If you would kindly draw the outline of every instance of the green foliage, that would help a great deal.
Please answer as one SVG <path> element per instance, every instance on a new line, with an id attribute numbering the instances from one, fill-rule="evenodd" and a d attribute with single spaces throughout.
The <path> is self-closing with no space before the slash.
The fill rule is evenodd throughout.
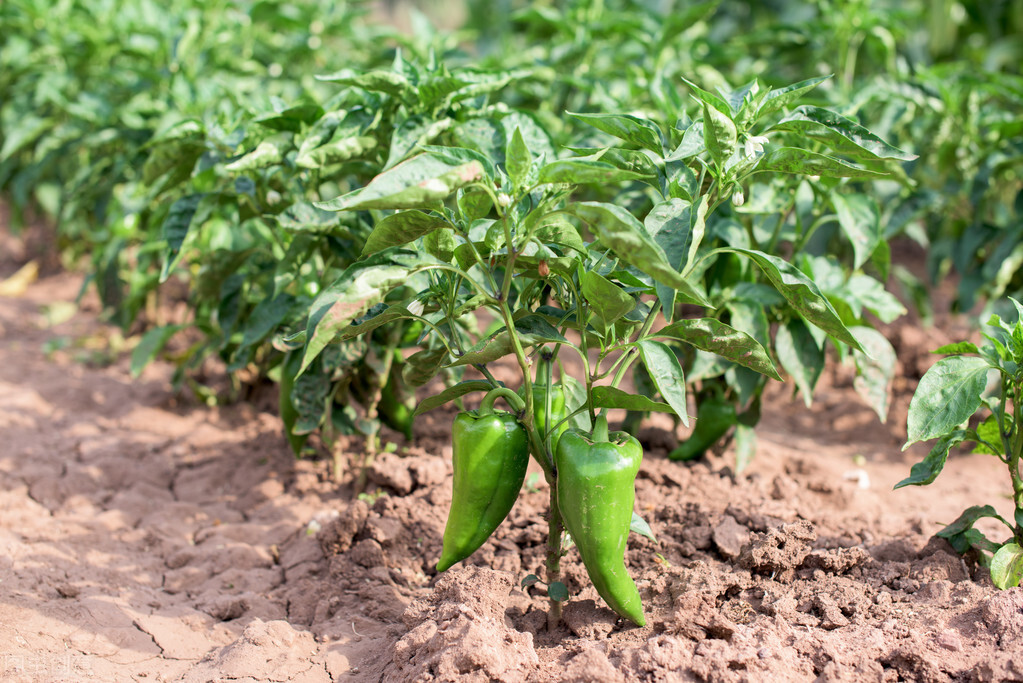
<path id="1" fill-rule="evenodd" d="M 990 454 L 1007 464 L 1015 509 L 1013 523 L 1002 517 L 989 505 L 972 507 L 937 535 L 947 538 L 959 553 L 973 548 L 990 569 L 993 582 L 1000 588 L 1018 586 L 1023 575 L 1023 479 L 1020 467 L 1023 449 L 1020 402 L 1023 393 L 1023 305 L 1011 298 L 1017 319 L 1012 326 L 995 314 L 989 321 L 983 346 L 962 342 L 942 347 L 938 353 L 954 354 L 940 360 L 925 373 L 910 404 L 907 447 L 916 442 L 938 438 L 937 443 L 922 461 L 913 466 L 909 477 L 898 483 L 896 487 L 931 484 L 944 469 L 951 449 L 965 442 L 975 442 L 977 452 Z M 1013 534 L 1007 541 L 997 542 L 990 540 L 974 527 L 977 520 L 987 517 L 994 518 L 1004 523 Z M 977 424 L 971 419 L 983 408 L 988 416 Z M 993 383 L 998 389 L 989 391 Z"/>

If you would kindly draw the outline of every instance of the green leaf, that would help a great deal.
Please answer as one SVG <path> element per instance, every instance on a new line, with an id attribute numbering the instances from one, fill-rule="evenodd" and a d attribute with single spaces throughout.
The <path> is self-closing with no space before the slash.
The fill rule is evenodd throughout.
<path id="1" fill-rule="evenodd" d="M 334 232 L 339 226 L 338 215 L 318 209 L 309 203 L 297 202 L 280 213 L 269 217 L 277 222 L 278 226 L 283 230 L 296 233 L 307 232 L 318 234 L 325 234 Z"/>
<path id="2" fill-rule="evenodd" d="M 932 483 L 941 472 L 946 462 L 949 451 L 967 439 L 969 435 L 967 431 L 961 429 L 942 436 L 921 462 L 914 464 L 911 469 L 910 476 L 897 483 L 893 488 L 897 489 L 911 485 L 923 486 Z"/>
<path id="3" fill-rule="evenodd" d="M 354 320 L 365 314 L 371 307 L 382 301 L 389 291 L 406 282 L 413 269 L 428 262 L 433 263 L 431 257 L 393 247 L 348 267 L 334 283 L 320 293 L 312 305 L 307 326 L 307 342 L 300 372 L 304 372 L 314 358 Z"/>
<path id="4" fill-rule="evenodd" d="M 636 342 L 645 366 L 657 389 L 686 427 L 690 424 L 687 411 L 685 381 L 682 367 L 673 351 L 665 343 L 649 340 L 641 340 Z"/>
<path id="5" fill-rule="evenodd" d="M 406 77 L 398 73 L 390 71 L 374 71 L 358 74 L 350 69 L 346 69 L 332 74 L 315 76 L 316 80 L 336 83 L 355 87 L 370 91 L 380 92 L 400 97 L 408 93 L 412 97 L 416 92 L 415 88 Z"/>
<path id="6" fill-rule="evenodd" d="M 550 584 L 547 591 L 549 599 L 558 602 L 566 602 L 569 598 L 569 594 L 567 586 L 564 583 L 557 581 Z"/>
<path id="7" fill-rule="evenodd" d="M 757 118 L 766 116 L 785 107 L 790 103 L 795 101 L 827 79 L 831 78 L 831 75 L 805 80 L 768 93 L 764 99 L 758 111 Z"/>
<path id="8" fill-rule="evenodd" d="M 389 215 L 377 222 L 367 239 L 362 252 L 363 257 L 383 250 L 390 247 L 404 245 L 438 229 L 453 227 L 443 218 L 434 214 L 429 214 L 416 210 L 409 210 Z"/>
<path id="9" fill-rule="evenodd" d="M 511 338 L 504 326 L 476 344 L 450 363 L 450 367 L 491 363 L 513 352 L 514 348 Z M 547 343 L 569 343 L 553 326 L 539 315 L 531 314 L 521 318 L 514 323 L 516 333 L 521 344 L 526 347 Z"/>
<path id="10" fill-rule="evenodd" d="M 174 268 L 180 259 L 182 246 L 190 231 L 193 219 L 205 194 L 192 194 L 176 200 L 172 205 L 161 227 L 161 238 L 168 243 L 164 253 L 164 263 L 160 276 L 160 282 L 166 282 Z"/>
<path id="11" fill-rule="evenodd" d="M 657 544 L 658 542 L 649 524 L 637 513 L 633 510 L 632 519 L 630 525 L 630 531 L 647 538 Z"/>
<path id="12" fill-rule="evenodd" d="M 627 114 L 586 114 L 567 112 L 566 113 L 604 132 L 652 152 L 659 156 L 663 155 L 663 148 L 660 129 L 651 121 Z"/>
<path id="13" fill-rule="evenodd" d="M 651 336 L 666 337 L 682 341 L 699 349 L 716 354 L 733 362 L 780 381 L 782 380 L 766 349 L 753 337 L 713 318 L 701 318 L 697 319 L 683 319 L 665 327 Z"/>
<path id="14" fill-rule="evenodd" d="M 719 96 L 703 89 L 683 77 L 681 79 L 689 88 L 693 90 L 696 97 L 701 103 L 708 105 L 722 112 L 729 112 L 731 109 L 727 102 Z"/>
<path id="15" fill-rule="evenodd" d="M 597 408 L 620 409 L 638 412 L 656 412 L 673 413 L 674 409 L 668 404 L 655 401 L 645 396 L 632 394 L 617 388 L 606 386 L 594 386 L 592 392 L 593 406 Z"/>
<path id="16" fill-rule="evenodd" d="M 644 178 L 643 174 L 628 170 L 621 169 L 604 161 L 583 158 L 552 161 L 539 169 L 538 182 L 542 184 L 564 183 L 569 184 L 605 183 L 613 183 Z"/>
<path id="17" fill-rule="evenodd" d="M 295 297 L 284 292 L 274 297 L 265 298 L 259 302 L 246 318 L 243 329 L 243 338 L 239 345 L 239 349 L 251 346 L 259 342 L 276 329 L 281 322 L 285 319 L 295 301 Z"/>
<path id="18" fill-rule="evenodd" d="M 778 291 L 802 317 L 836 339 L 845 343 L 856 349 L 863 350 L 858 341 L 844 324 L 836 311 L 814 282 L 795 267 L 778 257 L 754 250 L 728 247 L 722 250 L 743 254 L 750 258 L 764 273 Z"/>
<path id="19" fill-rule="evenodd" d="M 357 320 L 348 326 L 338 331 L 336 339 L 342 341 L 355 338 L 395 320 L 412 317 L 406 304 L 402 303 L 389 306 L 379 313 L 367 319 Z"/>
<path id="20" fill-rule="evenodd" d="M 937 354 L 949 355 L 972 354 L 978 354 L 981 352 L 975 343 L 967 341 L 962 341 L 941 346 L 930 353 Z"/>
<path id="21" fill-rule="evenodd" d="M 656 204 L 647 215 L 644 221 L 644 225 L 656 244 L 663 250 L 669 264 L 681 273 L 686 272 L 696 262 L 696 255 L 704 235 L 708 201 L 707 196 L 702 196 L 694 210 L 691 202 L 676 198 L 670 199 Z M 657 292 L 665 317 L 670 321 L 674 314 L 675 288 L 658 283 Z"/>
<path id="22" fill-rule="evenodd" d="M 520 584 L 521 589 L 525 590 L 530 587 L 541 581 L 541 580 L 536 574 L 530 574 L 523 578 Z"/>
<path id="23" fill-rule="evenodd" d="M 405 161 L 377 176 L 365 187 L 328 201 L 314 202 L 317 207 L 331 211 L 339 211 L 369 209 L 399 209 L 428 208 L 436 206 L 458 188 L 474 182 L 483 177 L 483 167 L 477 160 L 456 166 L 429 154 L 422 154 Z"/>
<path id="24" fill-rule="evenodd" d="M 781 147 L 770 150 L 758 159 L 754 172 L 776 172 L 836 178 L 856 178 L 869 179 L 885 177 L 887 173 L 852 165 L 834 157 L 798 148 Z"/>
<path id="25" fill-rule="evenodd" d="M 984 454 L 1001 456 L 1002 444 L 1000 429 L 997 418 L 994 414 L 990 414 L 982 423 L 977 426 L 976 431 L 977 444 L 972 452 Z M 996 448 L 993 448 L 987 444 L 990 444 Z M 1006 419 L 1010 419 L 1007 414 Z"/>
<path id="26" fill-rule="evenodd" d="M 850 329 L 860 341 L 865 351 L 853 350 L 853 356 L 857 371 L 853 384 L 856 391 L 876 413 L 882 423 L 886 422 L 890 401 L 890 387 L 895 373 L 897 358 L 895 350 L 887 339 L 879 331 L 863 326 Z"/>
<path id="27" fill-rule="evenodd" d="M 434 409 L 464 395 L 474 392 L 483 391 L 488 391 L 494 387 L 491 382 L 484 380 L 465 380 L 445 389 L 438 394 L 427 398 L 420 402 L 413 413 L 413 417 Z"/>
<path id="28" fill-rule="evenodd" d="M 130 369 L 132 377 L 138 378 L 144 369 L 166 345 L 177 332 L 185 327 L 181 325 L 166 325 L 149 329 L 142 337 L 132 352 Z"/>
<path id="29" fill-rule="evenodd" d="M 449 355 L 447 349 L 442 345 L 435 346 L 437 347 L 420 350 L 406 359 L 402 369 L 402 378 L 409 388 L 415 388 L 426 385 L 441 370 Z"/>
<path id="30" fill-rule="evenodd" d="M 512 135 L 507 144 L 505 154 L 505 166 L 514 187 L 525 187 L 532 165 L 532 155 L 524 139 L 520 128 L 516 126 Z"/>
<path id="31" fill-rule="evenodd" d="M 230 173 L 242 173 L 281 164 L 287 151 L 294 145 L 290 137 L 275 137 L 259 142 L 256 148 L 224 167 Z"/>
<path id="32" fill-rule="evenodd" d="M 826 109 L 805 105 L 798 108 L 770 129 L 776 131 L 791 131 L 799 133 L 803 137 L 822 142 L 834 150 L 855 160 L 869 161 L 883 159 L 892 159 L 907 161 L 916 159 L 917 155 L 911 154 L 892 146 L 852 120 Z"/>
<path id="33" fill-rule="evenodd" d="M 705 103 L 703 108 L 704 120 L 704 135 L 706 147 L 718 167 L 723 169 L 729 158 L 734 153 L 737 146 L 737 130 L 729 114 L 715 107 Z"/>
<path id="34" fill-rule="evenodd" d="M 968 532 L 972 530 L 973 526 L 980 518 L 994 518 L 1005 521 L 990 504 L 982 506 L 973 506 L 964 511 L 956 520 L 939 531 L 935 535 L 949 541 L 957 552 L 964 553 L 969 549 L 971 545 L 967 536 Z"/>
<path id="35" fill-rule="evenodd" d="M 925 373 L 916 390 L 910 404 L 908 418 L 908 439 L 902 450 L 915 442 L 943 436 L 968 420 L 980 407 L 990 367 L 984 359 L 970 356 L 952 356 L 940 360 Z"/>
<path id="36" fill-rule="evenodd" d="M 812 403 L 814 389 L 824 367 L 825 354 L 803 321 L 798 319 L 792 319 L 777 328 L 775 340 L 775 349 L 782 367 L 792 376 L 808 408 Z"/>
<path id="37" fill-rule="evenodd" d="M 377 139 L 367 136 L 353 136 L 334 140 L 314 148 L 300 151 L 295 160 L 295 165 L 301 168 L 312 169 L 319 169 L 329 166 L 343 163 L 355 159 L 363 159 L 377 147 Z"/>
<path id="38" fill-rule="evenodd" d="M 1020 586 L 1023 579 L 1023 549 L 1015 543 L 1007 543 L 998 550 L 991 559 L 990 569 L 992 581 L 996 587 L 1002 590 Z"/>
<path id="39" fill-rule="evenodd" d="M 605 331 L 616 321 L 634 309 L 636 305 L 635 299 L 621 288 L 594 271 L 590 270 L 581 270 L 580 275 L 581 288 L 583 296 L 591 308 L 601 320 Z"/>
<path id="40" fill-rule="evenodd" d="M 668 261 L 664 252 L 635 217 L 625 209 L 614 204 L 593 202 L 571 204 L 565 211 L 580 218 L 588 224 L 603 246 L 607 247 L 620 259 L 646 273 L 658 282 L 675 288 L 683 301 L 711 308 L 710 303 L 698 288 L 679 273 Z"/>
<path id="41" fill-rule="evenodd" d="M 869 259 L 883 238 L 879 209 L 875 201 L 863 194 L 849 194 L 845 195 L 835 193 L 831 198 L 837 214 L 840 226 L 853 246 L 854 254 L 853 268 L 858 269 Z"/>

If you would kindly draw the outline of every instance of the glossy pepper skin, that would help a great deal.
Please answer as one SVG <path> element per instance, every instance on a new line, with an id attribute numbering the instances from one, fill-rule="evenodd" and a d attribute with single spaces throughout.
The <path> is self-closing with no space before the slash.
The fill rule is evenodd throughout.
<path id="1" fill-rule="evenodd" d="M 677 448 L 669 453 L 669 458 L 673 460 L 691 460 L 699 457 L 721 439 L 736 422 L 737 418 L 734 405 L 730 402 L 716 396 L 712 396 L 701 401 L 698 407 L 694 430 L 690 437 Z"/>
<path id="2" fill-rule="evenodd" d="M 572 428 L 560 437 L 556 454 L 558 503 L 564 524 L 574 540 L 592 582 L 600 595 L 615 612 L 640 626 L 646 623 L 639 593 L 624 564 L 624 556 L 632 519 L 635 496 L 634 482 L 642 459 L 642 448 L 638 440 L 624 432 L 607 433 L 606 418 L 599 417 L 593 435 Z"/>
<path id="3" fill-rule="evenodd" d="M 556 428 L 551 435 L 551 453 L 556 452 L 558 442 L 561 436 L 568 428 L 568 422 L 561 422 L 567 415 L 565 393 L 561 386 L 554 385 L 548 392 L 546 387 L 539 384 L 532 384 L 533 398 L 534 425 L 541 435 L 546 434 L 547 427 Z M 548 424 L 546 401 L 549 393 L 551 403 L 550 420 Z M 520 388 L 518 394 L 524 398 L 524 390 Z"/>
<path id="4" fill-rule="evenodd" d="M 436 569 L 443 572 L 456 563 L 468 557 L 486 541 L 509 513 L 523 485 L 529 458 L 528 435 L 514 414 L 501 412 L 487 412 L 482 407 L 480 411 L 465 411 L 456 416 L 452 431 L 454 477 L 452 503 L 443 537 L 443 550 Z"/>

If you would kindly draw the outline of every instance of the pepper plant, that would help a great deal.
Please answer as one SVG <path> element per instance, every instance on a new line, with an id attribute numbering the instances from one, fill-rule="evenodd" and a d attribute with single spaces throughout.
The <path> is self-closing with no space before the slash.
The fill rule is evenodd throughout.
<path id="1" fill-rule="evenodd" d="M 943 470 L 951 449 L 965 443 L 975 443 L 974 452 L 989 454 L 1000 459 L 1008 468 L 1014 512 L 1013 522 L 1006 520 L 990 505 L 970 507 L 936 535 L 948 540 L 959 553 L 974 549 L 981 565 L 989 568 L 993 584 L 1002 589 L 1021 585 L 1023 577 L 1023 432 L 1020 401 L 1023 396 L 1023 305 L 1010 298 L 1018 317 L 1012 326 L 995 314 L 990 318 L 982 347 L 966 341 L 943 346 L 934 352 L 948 355 L 928 370 L 920 382 L 909 407 L 907 448 L 917 441 L 938 440 L 924 459 L 912 467 L 910 475 L 894 487 L 931 484 Z M 992 541 L 973 525 L 982 518 L 994 518 L 1006 525 L 1011 535 L 1006 540 Z M 979 423 L 971 420 L 978 412 L 987 413 Z"/>
<path id="2" fill-rule="evenodd" d="M 530 453 L 542 469 L 551 491 L 546 568 L 553 624 L 560 612 L 559 582 L 564 530 L 571 534 L 597 590 L 621 616 L 642 624 L 642 610 L 623 560 L 641 449 L 633 438 L 607 429 L 607 410 L 671 412 L 688 426 L 686 378 L 678 355 L 668 342 L 717 356 L 734 367 L 780 379 L 771 356 L 753 335 L 716 317 L 682 317 L 679 311 L 713 308 L 699 277 L 714 256 L 726 253 L 751 262 L 765 275 L 765 283 L 799 320 L 849 348 L 863 352 L 863 345 L 811 278 L 780 257 L 742 244 L 701 251 L 710 209 L 730 200 L 745 177 L 756 170 L 850 177 L 882 175 L 883 160 L 868 167 L 808 149 L 822 138 L 845 152 L 877 141 L 841 120 L 820 136 L 804 135 L 804 148 L 746 149 L 734 120 L 750 123 L 779 110 L 816 83 L 808 81 L 773 93 L 754 84 L 721 97 L 698 89 L 704 116 L 668 133 L 640 117 L 616 114 L 578 116 L 640 148 L 576 150 L 577 155 L 558 159 L 549 148 L 539 151 L 514 116 L 494 116 L 491 124 L 506 142 L 505 148 L 419 145 L 418 154 L 385 170 L 365 186 L 315 206 L 326 211 L 354 212 L 372 225 L 360 258 L 322 291 L 313 304 L 305 328 L 285 341 L 305 345 L 299 371 L 307 371 L 328 348 L 408 319 L 422 324 L 422 349 L 406 359 L 406 370 L 424 378 L 452 368 L 476 372 L 419 403 L 417 414 L 478 391 L 487 394 L 479 413 L 457 418 L 454 445 L 456 484 L 440 568 L 446 568 L 473 552 L 503 519 L 522 485 L 523 453 L 512 422 L 518 422 Z M 605 192 L 631 185 L 649 202 L 634 214 L 626 204 L 578 200 L 595 183 Z M 626 390 L 623 383 L 632 367 L 643 367 L 661 401 Z M 519 372 L 518 394 L 497 380 L 488 365 L 508 355 Z M 495 418 L 493 402 L 503 395 L 513 413 Z M 498 443 L 490 455 L 479 452 L 475 441 Z M 475 438 L 461 434 L 483 424 Z M 485 470 L 467 463 L 488 460 Z"/>

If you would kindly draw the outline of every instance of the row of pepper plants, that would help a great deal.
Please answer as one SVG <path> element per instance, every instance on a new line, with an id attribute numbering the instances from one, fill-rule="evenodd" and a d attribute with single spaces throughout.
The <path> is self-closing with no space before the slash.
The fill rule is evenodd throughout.
<path id="1" fill-rule="evenodd" d="M 636 3 L 563 2 L 545 8 L 469 2 L 480 58 L 419 16 L 413 38 L 378 29 L 352 31 L 352 7 L 240 3 L 123 14 L 112 4 L 68 0 L 59 7 L 70 18 L 97 17 L 86 44 L 128 67 L 111 79 L 62 53 L 37 52 L 40 41 L 82 42 L 82 21 L 41 30 L 38 3 L 22 0 L 0 9 L 12 50 L 4 50 L 12 99 L 1 108 L 0 182 L 18 209 L 34 203 L 58 218 L 61 238 L 92 258 L 95 284 L 115 320 L 140 331 L 132 370 L 163 354 L 178 363 L 177 379 L 207 392 L 193 376 L 213 354 L 234 374 L 279 381 L 281 417 L 295 454 L 307 452 L 316 431 L 334 452 L 338 477 L 344 434 L 363 434 L 367 459 L 379 448 L 382 423 L 409 435 L 415 414 L 483 393 L 481 411 L 460 415 L 455 422 L 455 494 L 439 569 L 464 559 L 487 539 L 515 502 L 530 454 L 543 470 L 552 491 L 545 581 L 555 622 L 565 593 L 558 574 L 565 538 L 575 543 L 600 594 L 620 615 L 641 624 L 643 611 L 622 559 L 628 530 L 649 531 L 632 512 L 633 482 L 642 452 L 631 435 L 607 429 L 607 410 L 625 409 L 628 433 L 652 410 L 672 414 L 692 431 L 671 457 L 686 460 L 734 439 L 737 470 L 753 457 L 763 389 L 784 371 L 809 405 L 830 347 L 856 365 L 856 388 L 884 421 L 896 355 L 871 320 L 892 321 L 905 310 L 883 285 L 894 274 L 887 240 L 912 230 L 938 205 L 913 177 L 917 155 L 897 148 L 844 114 L 865 116 L 913 152 L 932 154 L 907 122 L 920 120 L 905 89 L 861 86 L 852 76 L 865 68 L 848 48 L 833 77 L 765 83 L 745 50 L 744 32 L 710 1 L 678 8 Z M 157 297 L 169 280 L 188 286 L 189 319 L 163 320 Z M 817 19 L 853 47 L 864 28 L 851 14 L 819 12 Z M 508 355 L 520 374 L 517 393 L 496 380 L 487 365 Z M 1013 185 L 1002 165 L 992 202 L 996 216 Z M 55 89 L 46 74 L 56 63 L 72 88 Z M 126 44 L 103 35 L 102 28 L 125 23 Z M 904 76 L 883 57 L 874 71 L 894 80 Z M 437 392 L 416 403 L 416 391 L 440 375 Z M 250 18 L 241 36 L 222 28 L 238 16 Z M 945 127 L 948 117 L 937 114 L 928 125 Z M 990 294 L 1013 287 L 1008 276 Z M 992 114 L 980 106 L 978 126 Z M 565 368 L 583 368 L 578 381 Z"/>

